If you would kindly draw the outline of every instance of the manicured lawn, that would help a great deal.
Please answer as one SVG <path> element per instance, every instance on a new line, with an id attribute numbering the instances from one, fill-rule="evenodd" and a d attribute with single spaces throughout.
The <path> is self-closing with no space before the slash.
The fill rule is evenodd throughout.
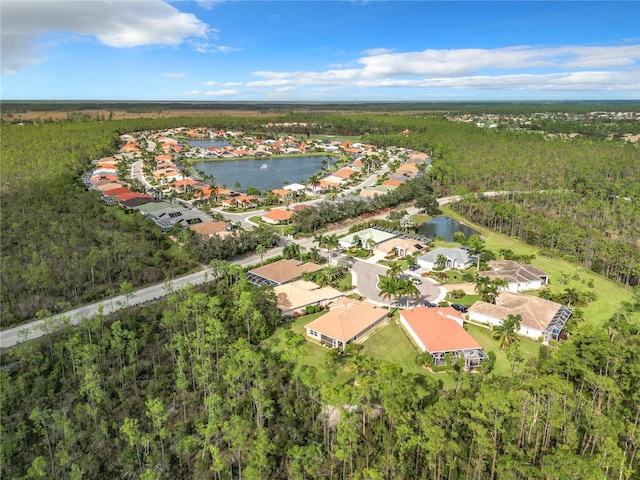
<path id="1" fill-rule="evenodd" d="M 343 368 L 338 368 L 336 377 L 328 380 L 322 366 L 328 357 L 329 349 L 313 342 L 307 339 L 301 349 L 301 352 L 298 358 L 298 366 L 311 366 L 317 369 L 316 379 L 321 382 L 328 381 L 334 385 L 343 384 L 353 380 L 354 375 Z M 286 339 L 285 334 L 289 330 L 302 335 L 306 334 L 305 325 L 326 313 L 326 311 L 316 313 L 304 316 L 294 320 L 290 325 L 278 328 L 274 334 L 264 342 L 264 346 L 277 352 L 283 352 L 286 348 Z"/>
<path id="2" fill-rule="evenodd" d="M 400 366 L 405 374 L 429 377 L 442 382 L 444 388 L 453 388 L 456 383 L 456 374 L 451 372 L 441 372 L 433 373 L 421 367 L 418 363 L 419 352 L 397 321 L 399 313 L 395 313 L 390 323 L 378 331 L 363 343 L 362 354 L 375 359 L 387 361 Z M 326 378 L 326 373 L 322 364 L 327 360 L 329 349 L 307 340 L 302 347 L 298 360 L 298 366 L 314 366 L 317 370 L 317 379 L 336 385 L 352 381 L 355 377 L 345 366 L 338 366 L 335 378 Z M 499 375 L 510 375 L 511 365 L 506 353 L 500 350 L 497 341 L 492 338 L 492 331 L 484 327 L 466 323 L 467 330 L 470 334 L 481 346 L 486 353 L 493 351 L 496 355 L 496 361 L 493 372 Z M 327 312 L 319 312 L 296 319 L 286 327 L 278 328 L 272 337 L 265 341 L 264 346 L 280 353 L 286 349 L 286 332 L 290 330 L 301 335 L 305 334 L 305 325 Z M 521 365 L 531 358 L 537 358 L 541 343 L 520 337 L 519 347 L 524 359 Z"/>
<path id="3" fill-rule="evenodd" d="M 376 359 L 389 361 L 402 367 L 403 372 L 424 375 L 428 373 L 419 366 L 416 360 L 419 355 L 418 351 L 413 345 L 397 323 L 398 314 L 395 313 L 390 323 L 364 342 L 362 353 Z"/>
<path id="4" fill-rule="evenodd" d="M 496 253 L 501 249 L 510 249 L 517 254 L 532 254 L 537 256 L 530 262 L 550 274 L 550 282 L 549 287 L 552 292 L 562 292 L 568 288 L 574 288 L 580 291 L 593 290 L 597 295 L 597 300 L 583 308 L 585 322 L 597 326 L 601 325 L 618 311 L 621 303 L 630 299 L 630 291 L 619 284 L 585 269 L 581 266 L 570 263 L 565 260 L 540 256 L 539 248 L 497 233 L 469 221 L 446 206 L 442 208 L 444 214 L 464 223 L 476 230 L 484 237 L 488 249 Z M 560 283 L 563 274 L 569 279 L 567 284 Z M 640 312 L 636 312 L 633 317 L 640 321 Z M 593 289 L 587 286 L 589 280 L 593 280 Z"/>
<path id="5" fill-rule="evenodd" d="M 497 341 L 492 338 L 492 330 L 481 326 L 465 323 L 465 326 L 468 332 L 481 346 L 486 353 L 493 351 L 496 355 L 496 361 L 493 372 L 500 375 L 510 375 L 511 364 L 505 352 L 501 351 Z M 527 359 L 538 357 L 540 346 L 543 344 L 523 337 L 520 337 L 519 346 L 524 358 L 523 363 L 526 363 Z"/>

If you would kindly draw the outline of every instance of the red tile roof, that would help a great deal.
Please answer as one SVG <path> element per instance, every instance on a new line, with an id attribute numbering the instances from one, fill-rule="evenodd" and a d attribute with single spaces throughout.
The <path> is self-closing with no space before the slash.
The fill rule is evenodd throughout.
<path id="1" fill-rule="evenodd" d="M 409 326 L 420 339 L 430 353 L 439 352 L 455 351 L 457 350 L 481 348 L 481 347 L 466 330 L 457 323 L 464 321 L 458 312 L 451 307 L 431 308 L 419 307 L 414 310 L 405 310 L 401 311 L 401 315 Z"/>
<path id="2" fill-rule="evenodd" d="M 276 209 L 265 212 L 261 217 L 276 221 L 284 221 L 288 220 L 292 217 L 292 213 L 288 211 L 279 209 Z"/>

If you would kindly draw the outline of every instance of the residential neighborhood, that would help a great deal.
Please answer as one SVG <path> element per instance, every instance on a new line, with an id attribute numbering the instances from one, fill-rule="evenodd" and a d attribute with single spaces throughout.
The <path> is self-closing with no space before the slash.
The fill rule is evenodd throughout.
<path id="1" fill-rule="evenodd" d="M 239 228 L 252 228 L 259 224 L 272 227 L 289 226 L 295 214 L 319 201 L 343 201 L 348 198 L 367 199 L 386 194 L 429 169 L 430 158 L 424 153 L 390 147 L 382 149 L 369 145 L 337 140 L 327 141 L 286 135 L 272 139 L 258 137 L 234 131 L 177 128 L 158 132 L 140 132 L 122 135 L 119 153 L 94 161 L 94 168 L 83 177 L 86 188 L 101 192 L 103 203 L 135 211 L 150 219 L 168 233 L 184 228 L 203 238 L 234 236 Z M 321 263 L 285 258 L 250 269 L 246 274 L 249 281 L 257 286 L 273 289 L 281 315 L 300 319 L 311 312 L 327 312 L 305 325 L 306 338 L 312 343 L 341 350 L 351 343 L 362 343 L 393 321 L 400 325 L 413 348 L 428 355 L 428 365 L 436 369 L 461 361 L 465 370 L 473 371 L 488 357 L 481 347 L 464 328 L 466 321 L 491 328 L 502 324 L 509 315 L 520 315 L 519 335 L 548 343 L 558 339 L 572 310 L 539 297 L 525 296 L 521 293 L 545 287 L 550 277 L 538 267 L 509 260 L 489 261 L 477 275 L 489 282 L 501 282 L 495 303 L 478 301 L 461 311 L 449 295 L 452 288 L 441 286 L 433 273 L 438 271 L 440 279 L 448 271 L 468 272 L 480 263 L 476 253 L 467 245 L 432 247 L 432 239 L 399 230 L 371 227 L 338 235 L 335 253 L 327 247 L 327 261 L 334 255 L 349 260 L 347 269 L 352 283 L 344 291 L 302 277 L 329 267 Z M 341 160 L 333 165 L 323 160 L 323 170 L 307 182 L 288 184 L 265 192 L 245 191 L 222 186 L 189 168 L 189 159 L 218 160 L 315 153 L 339 155 Z M 407 281 L 414 286 L 404 293 L 383 294 L 381 283 L 390 262 L 403 262 L 404 273 L 397 281 Z M 189 147 L 189 139 L 220 141 L 222 146 Z M 350 252 L 362 252 L 355 259 Z"/>

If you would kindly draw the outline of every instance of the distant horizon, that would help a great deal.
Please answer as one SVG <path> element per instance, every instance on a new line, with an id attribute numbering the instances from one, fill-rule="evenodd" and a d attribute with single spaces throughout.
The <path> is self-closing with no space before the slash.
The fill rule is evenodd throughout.
<path id="1" fill-rule="evenodd" d="M 107 99 L 103 100 L 87 99 L 0 99 L 0 103 L 57 103 L 62 104 L 69 103 L 94 103 L 99 104 L 119 103 L 180 104 L 304 104 L 394 104 L 459 104 L 524 103 L 536 104 L 553 103 L 635 103 L 640 105 L 640 99 L 629 98 L 625 99 L 604 99 L 570 99 L 566 100 L 552 99 L 512 99 L 496 100 L 490 99 L 466 100 L 139 100 Z"/>
<path id="2" fill-rule="evenodd" d="M 396 1 L 374 0 L 329 1 L 121 0 L 114 2 L 103 0 L 49 1 L 43 0 L 4 0 L 0 2 L 1 70 L 0 99 L 7 100 L 159 102 L 216 101 L 247 102 L 438 102 L 531 102 L 640 100 L 640 9 L 636 1 Z"/>

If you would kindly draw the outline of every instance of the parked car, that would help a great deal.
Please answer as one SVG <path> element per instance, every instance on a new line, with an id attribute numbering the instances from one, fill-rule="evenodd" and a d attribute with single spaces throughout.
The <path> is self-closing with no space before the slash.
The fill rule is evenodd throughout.
<path id="1" fill-rule="evenodd" d="M 460 313 L 464 313 L 468 312 L 468 307 L 464 305 L 455 303 L 450 306 Z"/>
<path id="2" fill-rule="evenodd" d="M 416 264 L 413 264 L 408 267 L 410 271 L 415 271 L 419 269 L 420 267 L 420 266 Z"/>
<path id="3" fill-rule="evenodd" d="M 423 305 L 428 308 L 437 308 L 438 306 L 438 304 L 430 302 L 425 302 Z"/>
<path id="4" fill-rule="evenodd" d="M 419 285 L 421 285 L 423 281 L 418 278 L 412 278 L 411 280 L 414 284 Z"/>

